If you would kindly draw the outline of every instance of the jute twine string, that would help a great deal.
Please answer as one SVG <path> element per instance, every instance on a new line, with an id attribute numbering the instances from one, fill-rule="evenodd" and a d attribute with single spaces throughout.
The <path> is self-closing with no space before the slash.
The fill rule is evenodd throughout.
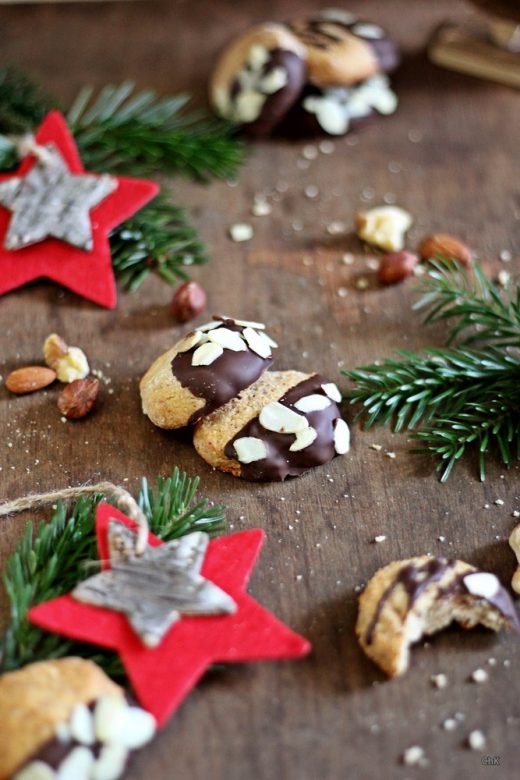
<path id="1" fill-rule="evenodd" d="M 39 494 L 30 494 L 13 500 L 0 503 L 0 517 L 41 507 L 61 501 L 66 501 L 90 494 L 100 493 L 115 500 L 117 508 L 123 512 L 131 519 L 135 521 L 138 527 L 135 553 L 140 555 L 145 551 L 148 539 L 149 525 L 146 516 L 130 493 L 122 487 L 108 481 L 104 481 L 94 484 L 71 487 Z"/>

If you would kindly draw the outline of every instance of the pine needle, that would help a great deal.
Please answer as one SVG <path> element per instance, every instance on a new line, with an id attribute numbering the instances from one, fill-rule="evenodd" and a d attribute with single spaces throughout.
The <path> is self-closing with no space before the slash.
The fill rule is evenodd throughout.
<path id="1" fill-rule="evenodd" d="M 478 453 L 480 479 L 485 480 L 487 455 L 493 450 L 499 462 L 508 468 L 520 457 L 520 285 L 500 292 L 476 264 L 473 276 L 452 263 L 437 261 L 433 265 L 419 302 L 414 308 L 426 310 L 425 323 L 448 321 L 447 347 L 428 350 L 421 354 L 404 351 L 380 363 L 342 372 L 356 384 L 348 396 L 352 404 L 362 404 L 356 418 L 363 418 L 366 429 L 377 423 L 392 426 L 394 431 L 411 430 L 422 446 L 414 451 L 427 451 L 437 456 L 442 481 L 446 481 L 457 463 L 470 447 Z"/>
<path id="2" fill-rule="evenodd" d="M 10 606 L 10 615 L 3 635 L 0 639 L 0 673 L 18 668 L 28 663 L 73 654 L 88 658 L 97 662 L 112 676 L 123 676 L 124 672 L 117 656 L 86 644 L 78 643 L 45 631 L 28 622 L 27 613 L 32 606 L 70 592 L 77 583 L 88 576 L 87 563 L 97 559 L 97 545 L 95 533 L 95 512 L 97 504 L 104 499 L 102 495 L 79 498 L 70 510 L 62 503 L 58 504 L 50 520 L 35 527 L 30 521 L 26 527 L 24 535 L 6 564 L 3 580 Z M 175 468 L 170 478 L 158 478 L 155 491 L 150 489 L 145 478 L 138 498 L 139 504 L 147 516 L 152 533 L 167 541 L 197 530 L 213 535 L 224 530 L 224 508 L 196 496 L 200 479 L 189 477 Z"/>

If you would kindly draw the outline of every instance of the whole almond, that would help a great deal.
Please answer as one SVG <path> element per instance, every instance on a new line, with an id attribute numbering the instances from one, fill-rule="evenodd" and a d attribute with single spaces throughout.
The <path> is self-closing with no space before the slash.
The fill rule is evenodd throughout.
<path id="1" fill-rule="evenodd" d="M 82 379 L 75 380 L 66 385 L 59 395 L 57 403 L 59 411 L 68 419 L 79 419 L 86 416 L 93 408 L 99 393 L 99 381 L 95 378 L 91 377 Z"/>
<path id="2" fill-rule="evenodd" d="M 203 288 L 197 282 L 191 281 L 181 284 L 174 294 L 171 305 L 171 311 L 176 320 L 180 322 L 186 322 L 194 318 L 203 312 L 206 306 L 206 294 Z"/>
<path id="3" fill-rule="evenodd" d="M 6 386 L 9 391 L 16 394 L 26 394 L 40 390 L 54 382 L 56 378 L 56 374 L 54 370 L 44 366 L 27 366 L 13 371 L 7 377 L 5 381 Z"/>
<path id="4" fill-rule="evenodd" d="M 418 258 L 416 254 L 404 250 L 402 251 L 385 254 L 381 260 L 378 272 L 378 278 L 381 284 L 388 285 L 397 283 L 412 275 L 414 269 L 418 262 Z"/>
<path id="5" fill-rule="evenodd" d="M 467 267 L 471 265 L 473 258 L 473 254 L 470 248 L 453 235 L 447 234 L 433 234 L 424 238 L 419 245 L 418 251 L 421 259 L 426 260 L 435 259 L 439 257 L 449 260 L 455 260 Z"/>

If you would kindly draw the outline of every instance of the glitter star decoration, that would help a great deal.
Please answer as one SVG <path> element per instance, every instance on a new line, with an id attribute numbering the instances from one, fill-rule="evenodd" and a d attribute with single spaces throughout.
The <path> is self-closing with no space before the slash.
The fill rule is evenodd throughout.
<path id="1" fill-rule="evenodd" d="M 261 529 L 252 529 L 212 539 L 206 546 L 201 536 L 173 548 L 173 561 L 187 557 L 190 563 L 181 563 L 184 575 L 197 578 L 197 574 L 229 597 L 237 608 L 231 613 L 202 615 L 185 613 L 186 606 L 179 597 L 169 592 L 165 595 L 168 608 L 180 615 L 165 633 L 157 646 L 147 647 L 129 621 L 125 603 L 125 614 L 118 609 L 82 603 L 71 593 L 37 605 L 29 611 L 29 621 L 42 628 L 82 642 L 87 642 L 116 651 L 120 657 L 135 694 L 141 705 L 153 714 L 160 726 L 164 725 L 205 672 L 214 663 L 233 663 L 274 659 L 302 658 L 310 651 L 310 644 L 305 638 L 292 631 L 246 592 L 247 584 L 265 535 Z M 109 573 L 114 561 L 117 566 L 136 542 L 125 535 L 113 535 L 109 541 L 109 530 L 112 523 L 121 524 L 135 536 L 136 524 L 109 504 L 102 503 L 97 507 L 96 526 L 99 553 L 104 573 Z M 171 563 L 172 547 L 149 533 L 148 544 L 153 550 L 149 553 L 156 564 L 155 552 L 163 554 Z M 133 597 L 128 603 L 135 604 Z"/>
<path id="2" fill-rule="evenodd" d="M 135 534 L 121 523 L 111 521 L 108 530 L 108 546 L 110 557 L 110 568 L 80 583 L 72 593 L 73 598 L 81 602 L 122 612 L 147 647 L 157 647 L 166 633 L 182 615 L 204 615 L 231 614 L 237 610 L 233 599 L 220 588 L 200 575 L 209 540 L 208 534 L 196 532 L 158 547 L 148 546 L 140 557 L 135 554 Z"/>
<path id="3" fill-rule="evenodd" d="M 118 181 L 107 175 L 96 176 L 91 174 L 75 175 L 71 173 L 63 157 L 55 146 L 49 144 L 42 148 L 42 154 L 25 177 L 14 177 L 0 183 L 0 203 L 13 213 L 4 241 L 5 248 L 11 250 L 19 249 L 51 237 L 59 239 L 86 251 L 93 250 L 93 238 L 90 211 L 116 189 Z"/>

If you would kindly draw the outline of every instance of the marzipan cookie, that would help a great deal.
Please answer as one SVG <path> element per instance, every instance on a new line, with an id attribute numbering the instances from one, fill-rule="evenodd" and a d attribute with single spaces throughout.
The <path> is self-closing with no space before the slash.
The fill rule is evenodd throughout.
<path id="1" fill-rule="evenodd" d="M 415 558 L 393 562 L 376 572 L 360 597 L 356 632 L 361 646 L 367 655 L 391 678 L 403 674 L 408 669 L 410 646 L 424 635 L 430 635 L 446 627 L 454 621 L 468 629 L 480 624 L 492 630 L 510 629 L 519 630 L 519 622 L 512 599 L 494 574 L 481 571 L 463 561 L 420 556 Z"/>
<path id="2" fill-rule="evenodd" d="M 272 363 L 272 350 L 277 344 L 266 334 L 264 324 L 217 317 L 211 322 L 196 329 L 188 334 L 154 362 L 142 379 L 140 385 L 143 412 L 159 427 L 167 429 L 179 428 L 195 422 L 235 397 L 240 391 L 254 383 Z"/>
<path id="3" fill-rule="evenodd" d="M 337 404 L 342 399 L 337 386 L 318 374 L 309 375 L 294 371 L 268 373 L 230 402 L 200 421 L 195 428 L 194 445 L 200 455 L 211 465 L 237 476 L 256 481 L 281 481 L 290 476 L 298 476 L 313 467 L 329 462 L 338 454 L 343 454 L 349 450 L 349 432 L 347 424 L 342 420 Z"/>
<path id="4" fill-rule="evenodd" d="M 217 113 L 224 118 L 240 125 L 250 134 L 268 135 L 287 112 L 300 94 L 306 79 L 306 48 L 285 26 L 267 22 L 252 29 L 230 43 L 223 52 L 215 67 L 210 84 L 210 100 Z"/>
<path id="5" fill-rule="evenodd" d="M 349 12 L 336 9 L 323 11 L 314 17 L 294 20 L 287 25 L 291 32 L 305 45 L 307 53 L 308 81 L 316 86 L 322 87 L 349 86 L 366 80 L 379 73 L 388 73 L 395 69 L 399 63 L 399 56 L 397 48 L 379 25 L 359 20 Z"/>
<path id="6" fill-rule="evenodd" d="M 130 753 L 150 740 L 156 729 L 154 718 L 146 711 L 128 704 L 122 689 L 110 680 L 95 663 L 79 658 L 71 657 L 34 663 L 20 669 L 0 676 L 0 780 L 58 780 L 58 776 L 83 780 L 93 777 L 110 777 L 115 779 L 122 776 Z"/>

